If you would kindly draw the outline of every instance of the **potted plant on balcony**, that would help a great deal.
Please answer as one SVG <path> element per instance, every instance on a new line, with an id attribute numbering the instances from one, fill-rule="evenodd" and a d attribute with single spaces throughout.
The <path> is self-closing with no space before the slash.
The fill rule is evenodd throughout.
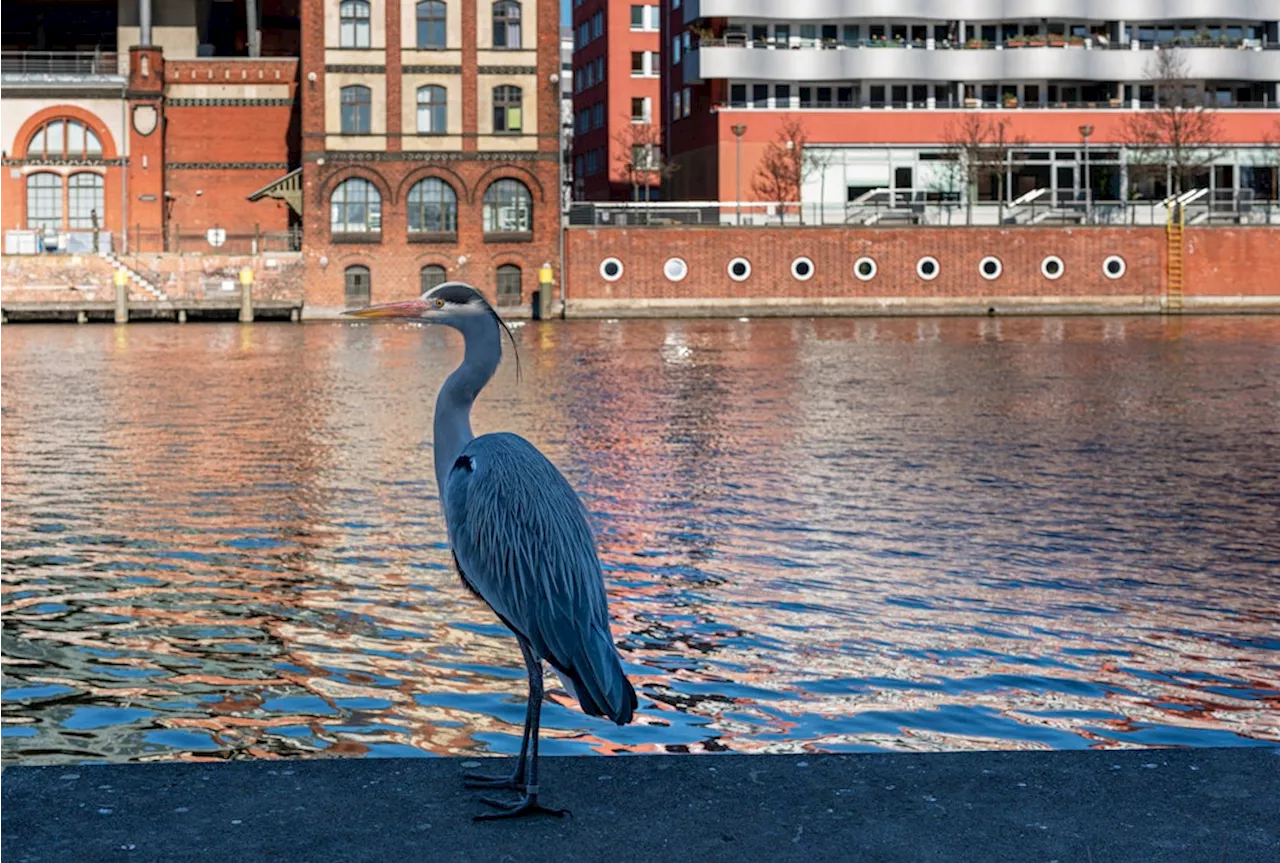
<path id="1" fill-rule="evenodd" d="M 1063 34 L 1050 34 L 1048 37 L 1048 44 L 1052 47 L 1065 47 L 1067 43 L 1066 38 Z"/>
<path id="2" fill-rule="evenodd" d="M 1021 36 L 1014 36 L 1009 38 L 1005 42 L 1005 47 L 1010 48 L 1017 48 L 1026 47 L 1028 41 L 1027 37 Z"/>
<path id="3" fill-rule="evenodd" d="M 986 49 L 992 46 L 984 40 L 973 38 L 975 39 L 969 39 L 966 43 L 966 48 L 973 49 Z"/>
<path id="4" fill-rule="evenodd" d="M 1026 37 L 1026 43 L 1028 47 L 1043 47 L 1048 43 L 1045 37 L 1041 35 L 1034 35 L 1032 36 Z"/>
<path id="5" fill-rule="evenodd" d="M 1006 93 L 1003 97 L 1003 105 L 1006 109 L 1010 109 L 1018 107 L 1018 98 L 1016 94 L 1012 93 Z"/>
<path id="6" fill-rule="evenodd" d="M 1072 46 L 1083 46 L 1085 43 L 1085 39 L 1083 36 L 1073 35 L 1069 37 L 1069 44 Z"/>

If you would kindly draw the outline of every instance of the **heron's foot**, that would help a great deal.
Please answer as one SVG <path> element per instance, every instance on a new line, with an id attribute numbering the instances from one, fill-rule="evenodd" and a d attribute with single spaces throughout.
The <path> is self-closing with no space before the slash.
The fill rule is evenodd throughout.
<path id="1" fill-rule="evenodd" d="M 537 802 L 537 795 L 536 791 L 532 793 L 527 792 L 517 801 L 509 803 L 490 798 L 480 798 L 482 802 L 501 811 L 493 813 L 485 813 L 474 816 L 474 820 L 479 821 L 497 820 L 539 814 L 544 814 L 562 818 L 571 814 L 568 809 L 555 809 L 543 806 Z"/>
<path id="2" fill-rule="evenodd" d="M 475 773 L 467 773 L 463 775 L 464 787 L 470 789 L 500 789 L 525 791 L 526 783 L 520 770 L 510 776 L 498 777 Z"/>

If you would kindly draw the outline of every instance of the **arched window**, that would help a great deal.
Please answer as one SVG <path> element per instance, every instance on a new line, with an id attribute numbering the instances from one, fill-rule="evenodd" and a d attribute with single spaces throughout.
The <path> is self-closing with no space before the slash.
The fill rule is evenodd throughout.
<path id="1" fill-rule="evenodd" d="M 62 180 L 61 175 L 44 172 L 28 174 L 26 181 L 27 191 L 27 229 L 51 229 L 58 230 L 62 228 L 63 201 Z"/>
<path id="2" fill-rule="evenodd" d="M 445 133 L 447 129 L 447 94 L 444 86 L 430 85 L 419 88 L 417 92 L 417 125 L 419 134 Z"/>
<path id="3" fill-rule="evenodd" d="M 359 85 L 342 87 L 340 92 L 341 130 L 343 134 L 369 134 L 371 129 L 371 93 L 370 88 Z"/>
<path id="4" fill-rule="evenodd" d="M 532 231 L 532 200 L 528 188 L 518 180 L 510 179 L 499 179 L 489 186 L 483 197 L 483 228 L 485 233 L 528 233 Z"/>
<path id="5" fill-rule="evenodd" d="M 345 280 L 344 301 L 347 308 L 361 308 L 371 304 L 371 284 L 370 271 L 367 267 L 359 265 L 346 267 L 344 272 Z"/>
<path id="6" fill-rule="evenodd" d="M 72 230 L 90 230 L 102 227 L 104 214 L 104 181 L 102 176 L 95 173 L 82 172 L 71 175 L 68 184 L 68 200 L 69 222 L 68 227 Z"/>
<path id="7" fill-rule="evenodd" d="M 417 37 L 416 46 L 421 49 L 444 49 L 447 45 L 447 35 L 446 31 L 447 17 L 447 8 L 445 3 L 440 0 L 425 0 L 416 4 Z"/>
<path id="8" fill-rule="evenodd" d="M 340 5 L 340 17 L 339 46 L 343 48 L 369 48 L 371 44 L 370 37 L 370 4 L 364 0 L 344 0 Z"/>
<path id="9" fill-rule="evenodd" d="M 424 293 L 441 284 L 447 281 L 447 274 L 445 268 L 439 265 L 427 265 L 420 270 L 421 290 Z"/>
<path id="10" fill-rule="evenodd" d="M 497 306 L 515 306 L 521 304 L 522 296 L 522 275 L 521 268 L 515 265 L 504 265 L 497 268 L 496 287 Z"/>
<path id="11" fill-rule="evenodd" d="M 331 197 L 331 234 L 361 234 L 380 233 L 381 221 L 381 203 L 380 194 L 375 186 L 369 181 L 359 178 L 351 178 L 340 183 L 334 190 Z"/>
<path id="12" fill-rule="evenodd" d="M 79 121 L 67 119 L 54 119 L 38 128 L 31 138 L 27 150 L 27 159 L 94 159 L 102 157 L 103 151 L 100 139 L 93 131 Z"/>
<path id="13" fill-rule="evenodd" d="M 408 196 L 408 227 L 410 232 L 457 233 L 457 200 L 455 192 L 449 184 L 437 178 L 427 178 L 415 184 L 411 189 Z"/>
<path id="14" fill-rule="evenodd" d="M 500 0 L 493 4 L 493 47 L 503 49 L 521 49 L 521 4 L 512 0 Z"/>
<path id="15" fill-rule="evenodd" d="M 507 85 L 494 87 L 493 97 L 494 133 L 519 133 L 522 128 L 522 91 L 520 87 Z"/>

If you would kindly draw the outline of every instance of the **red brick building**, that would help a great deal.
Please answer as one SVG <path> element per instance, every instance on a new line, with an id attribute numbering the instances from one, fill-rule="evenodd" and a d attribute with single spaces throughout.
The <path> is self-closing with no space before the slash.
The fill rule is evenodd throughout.
<path id="1" fill-rule="evenodd" d="M 96 235 L 100 251 L 124 252 L 209 249 L 208 231 L 218 228 L 223 250 L 286 249 L 297 243 L 289 230 L 300 218 L 284 194 L 253 194 L 282 177 L 300 162 L 296 56 L 250 57 L 241 2 L 239 19 L 223 18 L 234 4 L 202 5 L 190 0 L 143 2 L 137 6 L 87 3 L 17 4 L 5 7 L 3 70 L 3 177 L 0 188 L 6 254 L 50 250 L 90 251 Z M 284 0 L 263 2 L 261 45 L 265 53 L 297 51 L 297 15 Z M 150 27 L 139 26 L 144 5 Z"/>
<path id="2" fill-rule="evenodd" d="M 559 8 L 553 0 L 302 0 L 302 197 L 308 314 L 321 316 L 366 303 L 410 298 L 440 281 L 457 278 L 475 285 L 508 314 L 530 308 L 543 265 L 559 270 Z"/>
<path id="3" fill-rule="evenodd" d="M 574 67 L 574 124 L 573 153 L 574 197 L 580 200 L 656 200 L 660 198 L 662 106 L 660 95 L 661 52 L 660 9 L 655 0 L 573 0 Z"/>

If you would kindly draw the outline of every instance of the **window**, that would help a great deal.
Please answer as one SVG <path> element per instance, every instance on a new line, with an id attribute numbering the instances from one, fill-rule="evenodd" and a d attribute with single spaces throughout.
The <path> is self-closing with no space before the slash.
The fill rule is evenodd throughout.
<path id="1" fill-rule="evenodd" d="M 427 178 L 414 185 L 408 194 L 408 231 L 413 232 L 444 233 L 457 233 L 457 195 L 449 184 L 437 178 Z"/>
<path id="2" fill-rule="evenodd" d="M 91 230 L 102 226 L 105 201 L 103 176 L 94 173 L 82 172 L 71 175 L 68 183 L 69 225 L 70 230 Z"/>
<path id="3" fill-rule="evenodd" d="M 631 5 L 631 15 L 630 30 L 651 30 L 655 31 L 660 29 L 659 20 L 660 7 L 655 5 L 651 6 L 645 6 Z"/>
<path id="4" fill-rule="evenodd" d="M 737 108 L 746 108 L 746 85 L 742 84 L 731 84 L 730 89 L 730 107 Z"/>
<path id="5" fill-rule="evenodd" d="M 660 170 L 660 152 L 656 144 L 641 144 L 632 146 L 631 158 L 634 169 L 641 172 L 656 172 Z"/>
<path id="6" fill-rule="evenodd" d="M 769 92 L 769 86 L 764 84 L 755 84 L 752 88 L 752 103 L 754 108 L 763 109 L 768 108 Z"/>
<path id="7" fill-rule="evenodd" d="M 658 58 L 656 52 L 640 51 L 631 53 L 631 76 L 655 76 L 659 74 Z"/>
<path id="8" fill-rule="evenodd" d="M 417 130 L 419 134 L 440 134 L 447 132 L 447 94 L 444 87 L 435 85 L 428 85 L 417 89 Z"/>
<path id="9" fill-rule="evenodd" d="M 364 0 L 344 0 L 340 5 L 340 20 L 339 45 L 343 48 L 370 48 L 370 4 Z"/>
<path id="10" fill-rule="evenodd" d="M 331 234 L 358 233 L 380 233 L 381 221 L 380 207 L 381 203 L 380 194 L 373 184 L 361 178 L 351 178 L 340 183 L 331 195 Z"/>
<path id="11" fill-rule="evenodd" d="M 591 38 L 594 40 L 603 36 L 604 28 L 604 23 L 603 12 L 598 12 L 591 18 Z"/>
<path id="12" fill-rule="evenodd" d="M 416 4 L 417 38 L 416 46 L 420 49 L 444 49 L 447 44 L 446 26 L 447 22 L 447 8 L 445 3 L 440 0 L 425 0 Z"/>
<path id="13" fill-rule="evenodd" d="M 371 127 L 371 92 L 368 87 L 356 85 L 342 88 L 340 92 L 340 106 L 341 128 L 342 134 L 369 134 Z"/>
<path id="14" fill-rule="evenodd" d="M 683 104 L 682 109 L 682 116 L 686 117 L 690 116 L 691 110 L 691 88 L 685 87 L 682 91 L 682 100 Z"/>
<path id="15" fill-rule="evenodd" d="M 510 179 L 501 179 L 490 185 L 483 195 L 483 229 L 485 233 L 527 233 L 532 231 L 532 202 L 528 188 L 518 180 Z"/>
<path id="16" fill-rule="evenodd" d="M 521 304 L 522 294 L 521 278 L 522 274 L 520 267 L 513 265 L 504 265 L 497 268 L 496 289 L 498 306 L 516 306 Z"/>
<path id="17" fill-rule="evenodd" d="M 594 128 L 602 128 L 604 125 L 604 102 L 597 102 L 592 108 L 592 124 Z"/>
<path id="18" fill-rule="evenodd" d="M 58 230 L 62 228 L 62 176 L 57 174 L 42 172 L 27 175 L 27 229 L 50 229 Z"/>
<path id="19" fill-rule="evenodd" d="M 347 308 L 358 308 L 367 306 L 371 304 L 371 286 L 370 271 L 366 266 L 348 266 L 344 272 L 345 280 L 344 300 Z"/>
<path id="20" fill-rule="evenodd" d="M 672 119 L 679 119 L 681 116 L 680 112 L 681 102 L 681 93 L 677 91 L 672 93 L 671 115 Z"/>
<path id="21" fill-rule="evenodd" d="M 518 49 L 522 47 L 521 36 L 521 5 L 513 0 L 500 0 L 493 5 L 493 44 L 494 48 L 513 49 Z"/>
<path id="22" fill-rule="evenodd" d="M 522 128 L 522 92 L 520 87 L 505 85 L 496 87 L 493 91 L 493 124 L 495 133 L 520 133 Z"/>
<path id="23" fill-rule="evenodd" d="M 101 158 L 103 150 L 100 140 L 94 132 L 79 121 L 58 119 L 47 122 L 33 134 L 27 149 L 27 159 L 92 159 Z"/>
<path id="24" fill-rule="evenodd" d="M 681 43 L 680 38 L 677 36 L 672 38 L 672 60 L 673 64 L 681 62 Z"/>
<path id="25" fill-rule="evenodd" d="M 790 85 L 784 84 L 775 85 L 774 90 L 775 106 L 781 108 L 786 108 L 790 107 L 791 93 Z"/>
<path id="26" fill-rule="evenodd" d="M 633 123 L 648 123 L 651 119 L 651 99 L 648 97 L 635 97 L 631 99 L 631 119 Z"/>
<path id="27" fill-rule="evenodd" d="M 447 274 L 445 268 L 439 265 L 425 265 L 420 272 L 420 282 L 421 292 L 424 293 L 441 284 L 447 281 Z"/>

